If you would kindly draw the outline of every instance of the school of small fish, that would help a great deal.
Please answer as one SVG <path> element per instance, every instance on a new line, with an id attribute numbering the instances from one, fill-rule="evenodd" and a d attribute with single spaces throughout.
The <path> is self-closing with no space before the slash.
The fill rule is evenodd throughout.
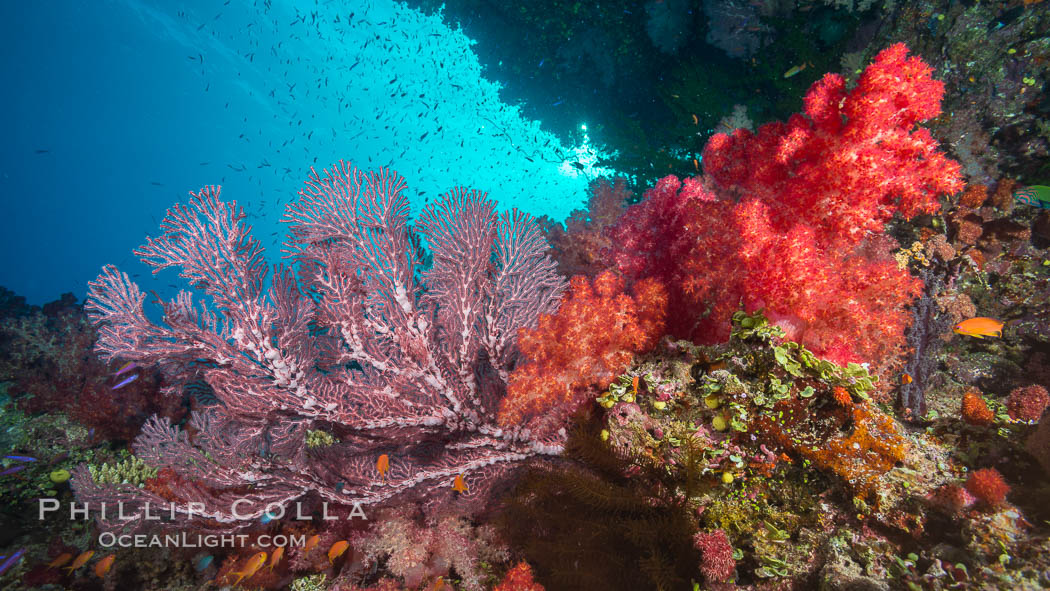
<path id="1" fill-rule="evenodd" d="M 210 159 L 201 161 L 202 182 L 251 187 L 259 197 L 250 209 L 288 200 L 288 185 L 299 182 L 304 175 L 303 165 L 328 166 L 319 154 L 350 158 L 364 168 L 391 166 L 404 175 L 423 199 L 412 204 L 418 208 L 426 198 L 466 183 L 491 192 L 501 205 L 561 219 L 581 203 L 587 182 L 599 172 L 588 164 L 570 178 L 560 168 L 563 162 L 577 160 L 573 146 L 563 146 L 557 137 L 541 129 L 540 122 L 524 119 L 518 107 L 501 102 L 498 84 L 481 77 L 481 66 L 466 34 L 449 29 L 439 16 L 426 15 L 389 0 L 372 0 L 352 5 L 285 5 L 263 0 L 217 7 L 213 14 L 171 7 L 171 26 L 185 45 L 185 64 L 200 77 L 199 93 L 224 93 L 223 112 L 239 130 L 231 158 L 220 171 Z M 150 184 L 163 187 L 167 184 L 157 179 Z"/>

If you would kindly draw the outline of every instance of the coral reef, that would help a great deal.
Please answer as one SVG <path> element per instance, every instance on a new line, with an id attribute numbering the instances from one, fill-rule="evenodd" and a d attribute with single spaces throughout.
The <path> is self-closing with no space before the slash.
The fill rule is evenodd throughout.
<path id="1" fill-rule="evenodd" d="M 137 255 L 158 271 L 174 266 L 192 288 L 148 316 L 143 291 L 112 265 L 92 282 L 86 306 L 69 294 L 41 309 L 0 288 L 0 388 L 1 553 L 23 550 L 26 558 L 0 574 L 0 587 L 52 589 L 296 589 L 302 591 L 673 589 L 1034 589 L 1050 587 L 1050 393 L 1050 211 L 1013 196 L 1022 186 L 1049 182 L 1050 108 L 1040 91 L 1050 66 L 1047 12 L 1038 2 L 710 1 L 614 5 L 559 2 L 476 8 L 535 28 L 538 48 L 521 52 L 572 99 L 606 90 L 654 108 L 624 123 L 624 178 L 592 182 L 588 202 L 562 225 L 516 212 L 503 213 L 483 194 L 458 188 L 427 204 L 413 223 L 402 179 L 386 169 L 367 174 L 346 163 L 311 176 L 286 214 L 290 265 L 269 270 L 242 210 L 209 186 L 174 208 Z M 98 548 L 98 532 L 244 535 L 235 548 Z M 37 500 L 90 503 L 97 521 L 56 519 L 30 523 Z M 631 53 L 649 58 L 652 85 L 621 88 Z M 980 336 L 953 326 L 980 315 L 1003 330 Z M 123 502 L 120 518 L 98 514 L 101 503 Z M 817 77 L 830 60 L 850 71 Z M 715 132 L 714 123 L 736 102 L 740 108 Z M 266 543 L 278 535 L 298 541 L 277 547 Z M 727 79 L 726 63 L 750 73 Z"/>
<path id="2" fill-rule="evenodd" d="M 97 334 L 82 306 L 70 293 L 60 299 L 40 307 L 19 305 L 13 297 L 0 318 L 0 380 L 9 381 L 8 392 L 13 395 L 19 408 L 28 413 L 63 412 L 92 431 L 99 439 L 133 439 L 144 421 L 155 414 L 179 421 L 186 413 L 181 396 L 158 396 L 161 383 L 159 374 L 139 370 L 135 381 L 115 389 L 118 382 L 112 375 L 122 366 L 122 361 L 102 362 L 91 352 L 97 340 Z"/>
<path id="3" fill-rule="evenodd" d="M 971 425 L 986 426 L 993 423 L 995 416 L 981 396 L 979 392 L 970 390 L 965 393 L 962 400 L 961 415 L 964 420 Z"/>
<path id="4" fill-rule="evenodd" d="M 570 434 L 566 455 L 571 463 L 527 468 L 497 518 L 500 530 L 511 546 L 525 555 L 535 571 L 537 579 L 548 589 L 682 589 L 699 577 L 700 556 L 691 539 L 696 532 L 695 514 L 689 507 L 686 496 L 677 493 L 679 487 L 693 488 L 698 481 L 682 481 L 654 458 L 641 458 L 637 465 L 606 447 L 596 423 L 590 422 L 579 426 Z"/>
<path id="5" fill-rule="evenodd" d="M 128 484 L 139 487 L 144 487 L 148 481 L 158 477 L 157 469 L 149 466 L 139 458 L 133 456 L 112 466 L 106 463 L 99 466 L 89 465 L 88 469 L 93 481 L 98 484 Z"/>

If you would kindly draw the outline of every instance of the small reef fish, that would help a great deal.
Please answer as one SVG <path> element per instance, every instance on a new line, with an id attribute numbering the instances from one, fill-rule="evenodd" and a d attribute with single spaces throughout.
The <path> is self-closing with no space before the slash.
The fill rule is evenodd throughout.
<path id="1" fill-rule="evenodd" d="M 431 591 L 439 591 L 445 588 L 445 584 L 443 578 L 443 576 L 439 576 L 435 581 Z"/>
<path id="2" fill-rule="evenodd" d="M 1050 209 L 1050 187 L 1039 185 L 1033 185 L 1017 191 L 1012 195 L 1016 200 L 1025 204 L 1044 209 Z"/>
<path id="3" fill-rule="evenodd" d="M 206 569 L 210 566 L 214 559 L 214 555 L 207 555 L 198 559 L 195 564 L 195 570 L 200 572 Z"/>
<path id="4" fill-rule="evenodd" d="M 72 554 L 67 552 L 68 553 L 63 553 L 58 556 L 51 562 L 47 566 L 47 568 L 52 569 L 61 567 L 67 563 L 73 558 Z"/>
<path id="5" fill-rule="evenodd" d="M 379 471 L 385 481 L 387 474 L 389 470 L 389 458 L 388 454 L 381 454 L 377 460 L 376 466 L 378 471 Z"/>
<path id="6" fill-rule="evenodd" d="M 24 464 L 23 465 L 15 466 L 7 469 L 1 472 L 0 471 L 0 476 L 12 474 L 17 472 L 25 468 Z"/>
<path id="7" fill-rule="evenodd" d="M 128 362 L 119 369 L 114 375 L 114 377 L 120 376 L 128 371 L 138 366 L 135 362 Z"/>
<path id="8" fill-rule="evenodd" d="M 319 534 L 315 534 L 308 539 L 303 549 L 303 552 L 306 553 L 316 547 L 319 542 L 320 537 Z"/>
<path id="9" fill-rule="evenodd" d="M 77 556 L 76 558 L 69 567 L 66 567 L 67 573 L 70 574 L 82 566 L 87 563 L 94 554 L 94 551 L 86 551 Z"/>
<path id="10" fill-rule="evenodd" d="M 138 374 L 134 374 L 119 383 L 110 389 L 114 390 L 118 389 L 134 381 L 138 378 Z"/>
<path id="11" fill-rule="evenodd" d="M 259 552 L 251 557 L 245 565 L 244 569 L 239 572 L 231 572 L 230 575 L 238 575 L 238 577 L 234 584 L 235 585 L 239 584 L 242 579 L 249 578 L 254 575 L 265 562 L 267 557 L 267 552 Z"/>
<path id="12" fill-rule="evenodd" d="M 464 493 L 468 492 L 468 488 L 464 481 L 462 474 L 456 476 L 453 483 L 452 488 L 455 492 Z"/>
<path id="13" fill-rule="evenodd" d="M 270 560 L 269 565 L 269 570 L 272 571 L 280 562 L 283 556 L 285 549 L 284 545 L 276 549 L 273 553 Z"/>
<path id="14" fill-rule="evenodd" d="M 115 559 L 115 554 L 112 554 L 103 558 L 95 565 L 94 570 L 95 574 L 100 578 L 104 578 L 111 568 Z"/>
<path id="15" fill-rule="evenodd" d="M 792 77 L 805 70 L 808 64 L 804 63 L 799 65 L 794 66 L 788 70 L 783 74 L 783 78 L 788 78 Z"/>
<path id="16" fill-rule="evenodd" d="M 332 564 L 336 558 L 340 556 L 347 550 L 349 543 L 345 540 L 340 540 L 332 545 L 328 552 L 328 556 L 330 564 Z"/>
<path id="17" fill-rule="evenodd" d="M 34 462 L 38 460 L 32 457 L 12 455 L 8 455 L 3 457 L 7 458 L 5 459 L 10 459 L 18 461 L 29 462 Z"/>
<path id="18" fill-rule="evenodd" d="M 953 328 L 953 332 L 960 334 L 978 338 L 982 338 L 987 336 L 1002 337 L 1002 331 L 1004 323 L 996 319 L 985 317 L 974 317 L 959 323 Z"/>
<path id="19" fill-rule="evenodd" d="M 912 383 L 913 381 L 912 377 L 907 373 L 903 373 L 901 377 L 901 381 L 902 385 L 906 385 Z"/>
<path id="20" fill-rule="evenodd" d="M 272 521 L 275 517 L 271 514 L 269 512 L 265 512 L 260 519 L 261 524 L 266 524 Z"/>
<path id="21" fill-rule="evenodd" d="M 25 553 L 25 548 L 19 550 L 5 560 L 0 566 L 0 574 L 2 574 L 19 561 Z"/>

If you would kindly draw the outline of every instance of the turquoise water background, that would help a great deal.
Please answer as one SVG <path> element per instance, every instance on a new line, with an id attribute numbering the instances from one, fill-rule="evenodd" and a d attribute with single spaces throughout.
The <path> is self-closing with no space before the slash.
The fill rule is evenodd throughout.
<path id="1" fill-rule="evenodd" d="M 487 79 L 469 38 L 445 25 L 439 15 L 425 15 L 393 2 L 191 1 L 106 0 L 87 2 L 0 2 L 0 77 L 8 86 L 0 95 L 0 191 L 3 201 L 0 283 L 38 305 L 69 291 L 81 297 L 104 263 L 114 263 L 166 298 L 183 285 L 172 270 L 153 278 L 130 252 L 155 233 L 167 208 L 205 185 L 221 184 L 223 197 L 243 205 L 272 262 L 280 262 L 281 215 L 313 166 L 320 169 L 344 158 L 366 170 L 388 165 L 405 177 L 414 210 L 455 185 L 484 190 L 504 208 L 515 207 L 559 220 L 584 202 L 586 182 L 601 172 L 593 166 L 597 156 L 585 140 L 569 146 L 499 99 L 499 81 Z"/>

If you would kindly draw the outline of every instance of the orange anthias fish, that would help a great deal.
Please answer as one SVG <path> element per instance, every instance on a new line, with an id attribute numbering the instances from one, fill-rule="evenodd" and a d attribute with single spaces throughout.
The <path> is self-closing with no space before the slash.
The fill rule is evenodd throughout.
<path id="1" fill-rule="evenodd" d="M 286 547 L 281 546 L 276 549 L 273 553 L 271 557 L 269 565 L 269 569 L 272 571 L 282 558 Z"/>
<path id="2" fill-rule="evenodd" d="M 903 373 L 901 377 L 901 383 L 902 385 L 906 385 L 912 383 L 913 381 L 912 377 L 907 373 Z"/>
<path id="3" fill-rule="evenodd" d="M 385 481 L 389 468 L 389 457 L 386 453 L 379 456 L 376 465 L 377 469 Z"/>
<path id="4" fill-rule="evenodd" d="M 456 476 L 453 483 L 452 489 L 457 492 L 464 493 L 468 492 L 468 488 L 465 483 L 462 474 Z"/>
<path id="5" fill-rule="evenodd" d="M 313 549 L 318 543 L 320 538 L 319 534 L 315 534 L 308 539 L 303 549 L 303 553 L 306 553 Z"/>
<path id="6" fill-rule="evenodd" d="M 444 579 L 443 581 L 443 576 L 439 576 L 435 581 L 432 588 L 432 591 L 438 591 L 442 590 L 445 586 Z"/>
<path id="7" fill-rule="evenodd" d="M 953 332 L 960 334 L 978 338 L 982 338 L 987 336 L 1002 337 L 1002 331 L 1004 323 L 996 319 L 985 317 L 974 317 L 959 323 L 953 328 Z"/>
<path id="8" fill-rule="evenodd" d="M 71 573 L 75 570 L 87 563 L 89 559 L 94 555 L 94 551 L 87 551 L 82 553 L 78 556 L 76 558 L 70 566 L 66 567 L 67 573 Z"/>
<path id="9" fill-rule="evenodd" d="M 334 543 L 328 552 L 328 557 L 331 565 L 335 559 L 341 555 L 347 550 L 349 543 L 345 540 L 341 540 Z"/>
<path id="10" fill-rule="evenodd" d="M 245 565 L 243 570 L 239 572 L 232 572 L 227 575 L 239 575 L 234 585 L 239 584 L 242 579 L 249 578 L 255 574 L 262 566 L 266 562 L 267 554 L 266 552 L 259 552 L 251 557 Z"/>
<path id="11" fill-rule="evenodd" d="M 67 552 L 68 553 L 63 553 L 56 557 L 52 562 L 47 565 L 47 568 L 58 568 L 64 565 L 72 559 L 72 554 Z"/>
<path id="12" fill-rule="evenodd" d="M 95 574 L 100 578 L 104 578 L 111 568 L 115 559 L 115 554 L 104 557 L 96 564 L 94 570 Z"/>

